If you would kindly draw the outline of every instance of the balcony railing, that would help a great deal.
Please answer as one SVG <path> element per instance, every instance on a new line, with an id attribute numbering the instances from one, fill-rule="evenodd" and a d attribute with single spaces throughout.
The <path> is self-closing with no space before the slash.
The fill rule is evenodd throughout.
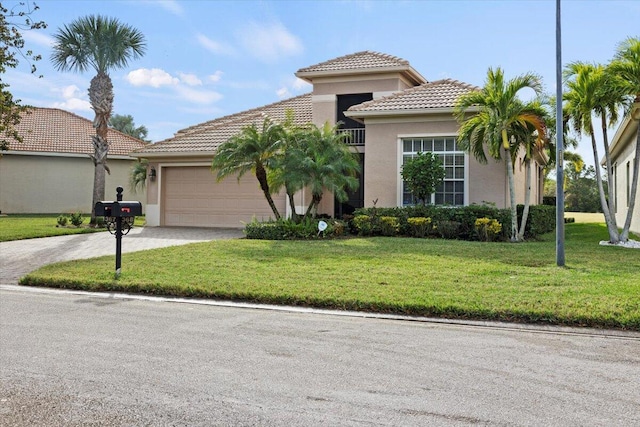
<path id="1" fill-rule="evenodd" d="M 345 141 L 346 145 L 361 146 L 365 145 L 365 128 L 349 128 L 345 129 L 340 129 L 339 132 L 342 133 L 346 133 L 350 135 L 350 138 Z"/>

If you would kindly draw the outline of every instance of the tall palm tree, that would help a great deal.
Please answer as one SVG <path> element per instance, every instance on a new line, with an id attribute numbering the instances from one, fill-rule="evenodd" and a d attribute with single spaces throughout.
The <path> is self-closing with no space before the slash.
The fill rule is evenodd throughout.
<path id="1" fill-rule="evenodd" d="M 600 160 L 597 147 L 593 121 L 593 113 L 601 117 L 608 182 L 612 183 L 612 171 L 610 153 L 608 144 L 607 129 L 611 123 L 617 121 L 617 110 L 623 103 L 618 91 L 613 90 L 613 81 L 612 74 L 607 72 L 603 65 L 580 62 L 573 62 L 566 67 L 565 76 L 567 90 L 564 94 L 565 105 L 564 107 L 574 131 L 579 135 L 584 131 L 591 137 L 597 183 L 603 212 L 609 235 L 609 241 L 614 244 L 619 242 L 619 236 L 616 222 L 613 190 L 613 186 L 609 184 L 608 201 L 604 188 L 600 167 Z"/>
<path id="2" fill-rule="evenodd" d="M 95 166 L 91 223 L 96 224 L 94 207 L 96 202 L 104 199 L 105 191 L 105 172 L 110 172 L 106 164 L 109 145 L 107 138 L 109 119 L 112 113 L 114 93 L 109 71 L 126 67 L 130 61 L 144 55 L 146 48 L 145 36 L 133 27 L 120 23 L 117 19 L 96 15 L 92 15 L 78 19 L 58 30 L 54 36 L 55 42 L 51 59 L 55 68 L 61 71 L 85 72 L 91 68 L 97 73 L 90 82 L 89 93 L 90 103 L 96 115 L 93 124 L 96 129 L 96 135 L 92 137 L 95 152 L 91 157 Z"/>
<path id="3" fill-rule="evenodd" d="M 246 173 L 252 171 L 255 175 L 266 199 L 276 218 L 280 220 L 281 216 L 272 198 L 268 177 L 268 172 L 273 164 L 275 157 L 281 149 L 283 142 L 283 133 L 282 126 L 273 122 L 266 116 L 260 129 L 255 123 L 242 128 L 241 132 L 219 146 L 212 161 L 212 171 L 217 171 L 217 180 L 219 181 L 230 175 L 237 174 L 238 180 Z"/>
<path id="4" fill-rule="evenodd" d="M 521 221 L 517 235 L 517 241 L 523 241 L 530 207 L 532 164 L 535 158 L 540 162 L 545 159 L 546 146 L 548 145 L 548 136 L 545 128 L 542 137 L 538 134 L 538 129 L 531 124 L 525 122 L 514 126 L 514 132 L 512 136 L 512 149 L 511 154 L 513 163 L 521 152 L 522 153 L 525 166 L 525 195 L 523 211 Z M 549 121 L 550 117 L 549 111 L 542 106 L 538 101 L 531 103 L 531 111 L 543 120 L 543 125 Z"/>
<path id="5" fill-rule="evenodd" d="M 634 104 L 628 114 L 635 114 L 634 118 L 637 122 L 637 136 L 635 152 L 635 157 L 629 205 L 625 222 L 620 238 L 623 241 L 627 241 L 632 218 L 634 210 L 636 196 L 638 191 L 638 183 L 640 172 L 640 66 L 640 39 L 636 38 L 629 38 L 619 45 L 613 61 L 609 66 L 612 73 L 618 76 L 621 88 L 626 94 L 632 96 Z"/>
<path id="6" fill-rule="evenodd" d="M 531 102 L 521 102 L 517 97 L 518 92 L 525 88 L 531 88 L 539 95 L 542 91 L 541 79 L 536 75 L 529 73 L 505 81 L 504 74 L 500 67 L 495 70 L 489 68 L 485 84 L 481 90 L 470 92 L 460 97 L 456 102 L 454 113 L 458 121 L 462 123 L 458 135 L 458 142 L 463 149 L 472 153 L 477 160 L 482 163 L 487 163 L 487 150 L 490 157 L 497 159 L 504 159 L 509 188 L 512 219 L 511 228 L 511 241 L 518 241 L 517 212 L 514 173 L 512 157 L 512 144 L 511 137 L 521 130 L 520 126 L 531 125 L 537 132 L 538 138 L 545 138 L 545 126 L 544 119 L 537 114 L 537 107 L 533 106 Z M 468 118 L 469 112 L 473 114 Z"/>

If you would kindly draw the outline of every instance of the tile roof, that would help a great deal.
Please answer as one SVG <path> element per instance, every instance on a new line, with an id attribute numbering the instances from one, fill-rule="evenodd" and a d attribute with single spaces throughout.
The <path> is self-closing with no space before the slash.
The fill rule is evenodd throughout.
<path id="1" fill-rule="evenodd" d="M 394 56 L 382 53 L 369 51 L 362 51 L 322 62 L 318 64 L 299 69 L 295 74 L 299 78 L 312 82 L 313 77 L 326 76 L 332 76 L 360 74 L 368 74 L 393 71 L 402 73 L 408 79 L 415 84 L 427 83 L 427 80 L 411 66 L 407 60 Z"/>
<path id="2" fill-rule="evenodd" d="M 288 110 L 294 110 L 294 121 L 299 124 L 304 124 L 312 121 L 312 111 L 311 94 L 305 94 L 257 108 L 222 117 L 180 130 L 171 138 L 147 146 L 136 153 L 142 157 L 146 154 L 178 153 L 207 154 L 213 153 L 219 145 L 240 132 L 242 127 L 253 124 L 260 124 L 266 116 L 276 121 L 283 121 Z"/>
<path id="3" fill-rule="evenodd" d="M 424 84 L 384 97 L 353 106 L 348 109 L 349 112 L 378 112 L 448 108 L 453 108 L 458 97 L 463 94 L 479 89 L 478 87 L 450 79 L 444 79 Z"/>
<path id="4" fill-rule="evenodd" d="M 28 111 L 22 114 L 22 118 L 16 129 L 23 139 L 22 143 L 9 138 L 9 150 L 15 151 L 57 153 L 90 154 L 94 152 L 91 136 L 96 134 L 92 121 L 67 111 L 54 108 L 31 107 Z M 109 155 L 127 155 L 131 152 L 144 147 L 146 143 L 113 129 L 108 130 L 108 141 L 110 142 Z"/>
<path id="5" fill-rule="evenodd" d="M 297 73 L 308 73 L 330 71 L 350 70 L 357 69 L 392 68 L 396 67 L 405 68 L 409 67 L 409 62 L 401 58 L 386 54 L 368 51 L 359 52 L 343 56 L 300 69 Z"/>

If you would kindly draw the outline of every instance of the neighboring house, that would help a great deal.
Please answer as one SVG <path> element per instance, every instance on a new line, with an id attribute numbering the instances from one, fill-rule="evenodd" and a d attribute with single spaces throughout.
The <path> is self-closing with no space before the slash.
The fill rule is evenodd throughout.
<path id="1" fill-rule="evenodd" d="M 623 228 L 629 207 L 631 192 L 631 182 L 633 175 L 634 162 L 637 139 L 638 123 L 640 119 L 640 103 L 636 103 L 631 114 L 627 115 L 616 132 L 610 146 L 612 166 L 613 170 L 614 200 L 616 215 L 616 221 L 619 228 Z M 630 227 L 630 231 L 640 236 L 640 194 L 636 193 L 632 222 Z"/>
<path id="2" fill-rule="evenodd" d="M 10 141 L 9 151 L 0 151 L 0 210 L 3 214 L 22 213 L 54 213 L 91 212 L 92 204 L 94 165 L 89 155 L 93 153 L 92 136 L 96 133 L 91 121 L 66 111 L 52 108 L 30 108 L 28 113 L 23 113 L 21 123 L 16 127 L 24 142 Z M 115 200 L 117 185 L 124 188 L 124 199 L 146 199 L 145 194 L 132 194 L 129 190 L 129 177 L 131 168 L 137 160 L 127 154 L 148 144 L 115 130 L 109 128 L 108 139 L 110 146 L 107 164 L 111 172 L 106 178 L 106 200 Z"/>
<path id="3" fill-rule="evenodd" d="M 429 82 L 405 60 L 385 54 L 366 51 L 341 57 L 298 70 L 296 76 L 312 84 L 313 92 L 262 107 L 223 117 L 181 130 L 171 138 L 146 147 L 130 155 L 148 159 L 156 180 L 147 184 L 147 225 L 176 226 L 214 226 L 239 227 L 253 218 L 266 219 L 273 215 L 253 175 L 247 174 L 239 182 L 231 177 L 217 183 L 210 169 L 211 161 L 219 145 L 251 123 L 261 124 L 265 115 L 276 121 L 284 120 L 287 109 L 295 111 L 295 121 L 301 124 L 311 122 L 317 125 L 341 122 L 343 130 L 353 135 L 349 144 L 359 155 L 363 168 L 360 178 L 360 188 L 351 194 L 348 201 L 339 204 L 333 197 L 323 197 L 318 212 L 340 217 L 359 207 L 376 205 L 380 207 L 401 206 L 412 203 L 411 195 L 404 188 L 400 173 L 403 161 L 421 151 L 431 151 L 441 155 L 446 171 L 446 178 L 431 201 L 438 204 L 457 205 L 489 203 L 501 208 L 508 208 L 508 186 L 504 163 L 490 160 L 488 165 L 482 165 L 457 147 L 456 136 L 459 125 L 451 114 L 458 95 L 478 89 L 470 85 L 449 79 Z M 540 166 L 535 166 L 532 184 L 532 203 L 541 202 L 543 176 Z M 515 163 L 519 204 L 524 201 L 524 165 L 520 157 Z M 274 196 L 274 201 L 280 211 L 289 213 L 284 193 Z M 309 202 L 309 194 L 296 194 L 296 204 L 301 208 Z"/>

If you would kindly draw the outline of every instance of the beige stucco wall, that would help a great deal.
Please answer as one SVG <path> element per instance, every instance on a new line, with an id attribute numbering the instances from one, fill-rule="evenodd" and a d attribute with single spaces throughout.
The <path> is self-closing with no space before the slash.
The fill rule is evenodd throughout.
<path id="1" fill-rule="evenodd" d="M 346 94 L 399 91 L 407 88 L 410 86 L 402 79 L 399 73 L 385 75 L 377 76 L 360 76 L 352 77 L 346 76 L 337 78 L 323 79 L 314 79 L 313 86 L 313 95 Z"/>
<path id="2" fill-rule="evenodd" d="M 0 210 L 4 213 L 65 213 L 80 212 L 87 213 L 91 212 L 94 166 L 88 156 L 76 157 L 30 155 L 6 153 L 0 157 Z M 129 189 L 129 178 L 130 170 L 135 160 L 109 159 L 108 164 L 112 174 L 106 176 L 105 199 L 110 200 L 116 199 L 116 186 L 124 187 L 123 200 L 136 200 L 145 201 L 145 195 L 132 193 Z"/>
<path id="3" fill-rule="evenodd" d="M 631 190 L 631 181 L 633 177 L 633 162 L 635 155 L 635 133 L 629 131 L 625 136 L 611 162 L 615 165 L 614 190 L 616 193 L 616 221 L 619 228 L 623 227 L 625 222 L 628 209 L 628 189 Z M 640 194 L 636 194 L 636 198 L 630 230 L 635 234 L 640 235 Z M 627 179 L 627 164 L 629 169 Z"/>
<path id="4" fill-rule="evenodd" d="M 400 170 L 402 150 L 399 141 L 405 137 L 457 136 L 458 124 L 451 116 L 441 115 L 430 117 L 416 117 L 400 119 L 367 119 L 366 134 L 365 179 L 365 205 L 370 207 L 377 198 L 377 206 L 382 207 L 400 206 L 401 202 L 401 183 Z M 504 162 L 489 159 L 487 164 L 481 164 L 471 155 L 466 155 L 467 173 L 465 195 L 467 204 L 478 204 L 489 203 L 501 208 L 509 208 L 509 194 Z M 518 161 L 515 171 L 516 199 L 518 203 L 524 203 L 525 185 L 525 167 Z M 539 171 L 533 166 L 531 186 L 531 204 L 539 203 Z"/>

